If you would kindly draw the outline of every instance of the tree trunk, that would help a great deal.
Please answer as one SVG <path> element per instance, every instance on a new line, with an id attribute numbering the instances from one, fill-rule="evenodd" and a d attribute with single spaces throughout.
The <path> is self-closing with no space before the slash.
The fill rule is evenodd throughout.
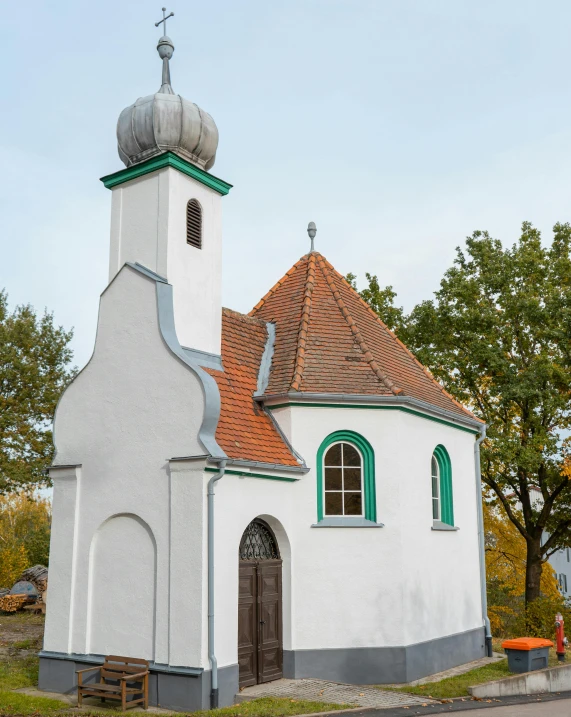
<path id="1" fill-rule="evenodd" d="M 543 563 L 541 553 L 541 536 L 527 540 L 526 573 L 525 598 L 526 606 L 533 601 L 540 597 L 540 588 Z"/>

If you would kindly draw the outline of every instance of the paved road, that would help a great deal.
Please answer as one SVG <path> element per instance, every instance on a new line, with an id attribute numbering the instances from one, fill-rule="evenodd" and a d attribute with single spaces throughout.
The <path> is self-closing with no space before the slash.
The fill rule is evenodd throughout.
<path id="1" fill-rule="evenodd" d="M 529 704 L 517 704 L 501 706 L 491 709 L 482 709 L 470 710 L 468 713 L 470 717 L 571 717 L 571 699 L 565 699 L 546 702 L 538 702 Z"/>
<path id="2" fill-rule="evenodd" d="M 407 707 L 394 707 L 382 709 L 370 709 L 346 714 L 342 717 L 424 717 L 431 715 L 438 717 L 449 715 L 459 717 L 571 717 L 571 693 L 567 692 L 560 695 L 555 694 L 549 695 L 504 698 L 500 700 L 490 700 L 474 701 L 469 699 L 465 701 L 457 700 L 447 703 L 432 703 L 425 706 L 411 705 Z M 330 717 L 335 717 L 333 712 Z"/>

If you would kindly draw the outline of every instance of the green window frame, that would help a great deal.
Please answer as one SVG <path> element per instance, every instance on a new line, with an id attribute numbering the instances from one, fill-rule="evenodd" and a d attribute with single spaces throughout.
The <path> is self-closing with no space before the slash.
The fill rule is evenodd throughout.
<path id="1" fill-rule="evenodd" d="M 362 458 L 362 480 L 364 515 L 365 519 L 376 523 L 376 499 L 374 453 L 372 446 L 364 437 L 357 433 L 349 430 L 342 430 L 331 433 L 323 440 L 317 452 L 317 515 L 318 521 L 322 521 L 326 516 L 324 516 L 324 472 L 323 467 L 325 453 L 332 444 L 341 442 L 351 444 L 359 450 Z M 350 515 L 344 517 L 350 520 Z M 340 520 L 345 519 L 341 515 Z"/>
<path id="2" fill-rule="evenodd" d="M 439 520 L 443 523 L 450 526 L 454 526 L 453 496 L 452 481 L 452 471 L 450 458 L 446 448 L 442 445 L 438 445 L 434 450 L 432 457 L 436 459 L 438 466 L 438 482 Z"/>

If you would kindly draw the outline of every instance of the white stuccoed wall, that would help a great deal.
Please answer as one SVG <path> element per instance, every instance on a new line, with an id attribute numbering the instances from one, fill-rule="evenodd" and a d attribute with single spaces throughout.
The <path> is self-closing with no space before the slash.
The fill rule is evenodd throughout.
<path id="1" fill-rule="evenodd" d="M 190 461 L 169 465 L 169 457 L 203 454 L 197 438 L 205 404 L 198 378 L 167 349 L 158 329 L 156 283 L 125 266 L 102 296 L 94 356 L 62 396 L 55 418 L 56 464 L 75 467 L 51 469 L 54 480 L 54 521 L 50 559 L 50 599 L 47 615 L 44 650 L 57 652 L 106 653 L 110 651 L 152 659 L 161 663 L 195 666 L 200 664 L 203 613 L 204 533 L 204 473 Z"/>
<path id="2" fill-rule="evenodd" d="M 280 548 L 284 553 L 284 649 L 399 646 L 417 643 L 478 628 L 483 624 L 480 598 L 476 498 L 472 434 L 398 411 L 309 408 L 295 407 L 274 412 L 312 471 L 295 483 L 225 476 L 217 487 L 216 590 L 217 651 L 220 665 L 236 663 L 238 547 L 243 530 L 254 517 L 263 516 L 277 531 Z M 310 528 L 317 520 L 315 459 L 318 447 L 327 435 L 341 429 L 350 429 L 366 437 L 376 452 L 377 519 L 385 528 Z M 446 446 L 452 461 L 455 521 L 458 531 L 442 532 L 432 531 L 430 461 L 433 450 L 440 443 Z"/>
<path id="3" fill-rule="evenodd" d="M 133 515 L 117 515 L 104 522 L 93 537 L 90 554 L 90 568 L 88 598 L 87 652 L 95 654 L 121 654 L 128 644 L 131 655 L 154 656 L 155 640 L 157 553 L 154 537 L 146 524 Z M 130 586 L 142 585 L 143 604 L 134 610 L 132 604 L 138 602 L 138 588 L 130 599 L 121 598 L 115 589 L 108 587 L 114 585 L 121 586 L 124 591 Z M 134 552 L 137 556 L 136 560 L 131 559 Z"/>
<path id="4" fill-rule="evenodd" d="M 173 287 L 175 322 L 179 342 L 184 346 L 220 355 L 221 329 L 221 290 L 222 198 L 220 194 L 173 168 L 168 167 L 116 186 L 112 190 L 111 233 L 109 276 L 110 282 L 125 262 L 139 263 L 167 279 Z M 201 203 L 203 214 L 203 241 L 201 250 L 189 245 L 186 240 L 186 205 L 192 197 Z"/>
<path id="5" fill-rule="evenodd" d="M 399 647 L 482 627 L 480 596 L 473 435 L 402 411 L 387 410 L 292 407 L 273 412 L 311 470 L 295 483 L 227 475 L 216 485 L 215 526 L 216 651 L 220 667 L 237 664 L 238 547 L 245 527 L 257 516 L 263 517 L 276 532 L 283 560 L 283 642 L 286 650 L 364 647 Z M 197 377 L 169 351 L 159 332 L 156 282 L 125 266 L 102 295 L 96 346 L 93 357 L 62 397 L 55 419 L 56 465 L 54 469 L 54 518 L 50 566 L 50 593 L 44 649 L 55 652 L 132 654 L 170 665 L 208 668 L 207 645 L 206 484 L 212 473 L 204 473 L 204 459 L 168 460 L 175 457 L 205 454 L 197 438 L 204 411 L 203 393 Z M 375 449 L 377 518 L 384 528 L 311 528 L 317 519 L 315 459 L 319 445 L 333 431 L 348 429 L 363 435 Z M 430 461 L 435 446 L 443 443 L 452 461 L 455 522 L 459 531 L 436 532 L 432 529 Z"/>

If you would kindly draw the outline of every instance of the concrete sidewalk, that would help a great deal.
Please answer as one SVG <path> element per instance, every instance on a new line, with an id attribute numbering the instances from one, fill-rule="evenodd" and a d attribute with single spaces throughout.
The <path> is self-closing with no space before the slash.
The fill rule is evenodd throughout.
<path id="1" fill-rule="evenodd" d="M 355 710 L 351 713 L 346 713 L 346 717 L 414 717 L 438 717 L 445 715 L 457 715 L 461 717 L 466 713 L 466 717 L 571 717 L 571 693 L 564 693 L 560 695 L 524 696 L 482 700 L 473 700 L 469 697 L 442 702 L 433 702 L 424 706 L 392 707 L 381 709 Z M 336 713 L 329 713 L 329 717 L 335 717 Z"/>
<path id="2" fill-rule="evenodd" d="M 344 684 L 315 679 L 281 679 L 245 688 L 236 696 L 236 702 L 248 701 L 262 697 L 273 697 L 315 701 L 338 704 L 347 704 L 353 707 L 359 707 L 385 709 L 389 707 L 399 707 L 430 704 L 433 700 L 403 693 L 379 689 L 375 687 Z"/>

